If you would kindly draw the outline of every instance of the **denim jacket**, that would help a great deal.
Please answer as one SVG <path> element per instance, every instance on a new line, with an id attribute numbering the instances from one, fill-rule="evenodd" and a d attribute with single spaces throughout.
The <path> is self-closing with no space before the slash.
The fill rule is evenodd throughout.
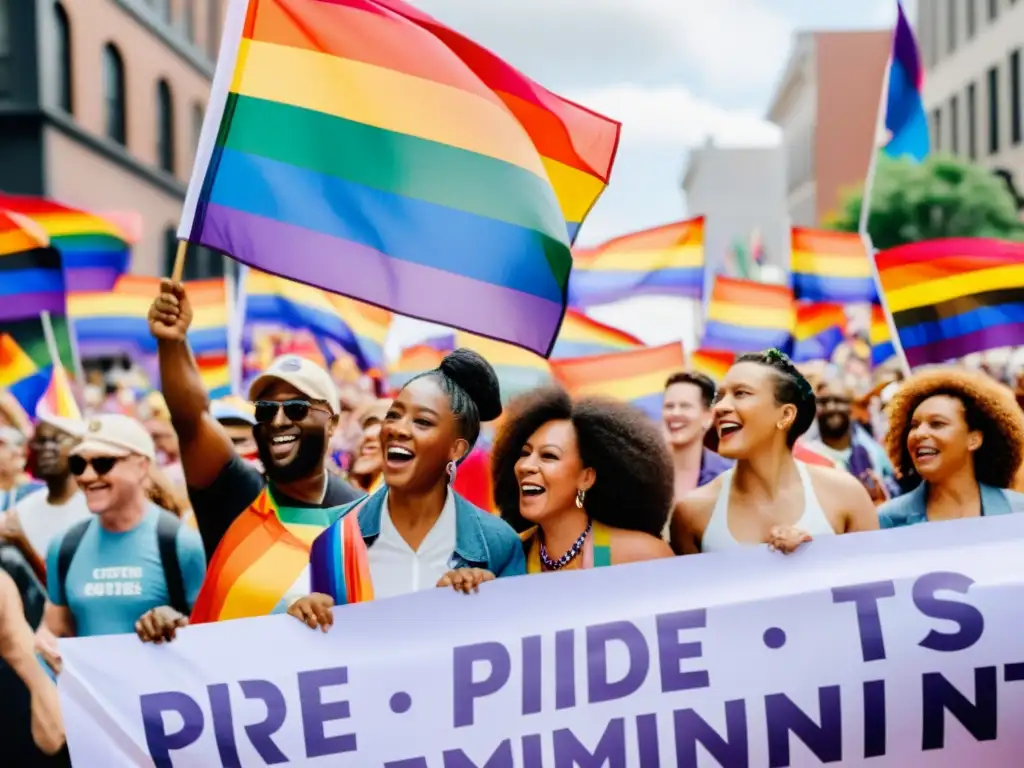
<path id="1" fill-rule="evenodd" d="M 449 488 L 454 495 L 456 516 L 456 545 L 448 566 L 453 569 L 470 567 L 488 570 L 499 577 L 526 575 L 526 563 L 520 538 L 508 524 L 500 518 L 477 507 Z M 370 548 L 380 535 L 381 519 L 387 488 L 382 487 L 369 496 L 363 504 L 361 500 L 353 502 L 342 512 L 342 516 L 360 504 L 358 522 L 366 546 Z"/>
<path id="2" fill-rule="evenodd" d="M 891 499 L 880 506 L 878 510 L 880 527 L 884 529 L 893 528 L 927 522 L 927 483 L 922 483 L 913 490 L 900 497 Z M 986 517 L 1024 511 L 1024 495 L 1011 490 L 1001 489 L 978 483 L 981 499 L 982 515 Z"/>

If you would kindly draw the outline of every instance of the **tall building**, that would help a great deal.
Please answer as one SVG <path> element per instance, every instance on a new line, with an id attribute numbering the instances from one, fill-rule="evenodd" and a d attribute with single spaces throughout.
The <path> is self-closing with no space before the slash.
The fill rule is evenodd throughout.
<path id="1" fill-rule="evenodd" d="M 710 275 L 719 272 L 727 255 L 737 247 L 749 245 L 752 236 L 759 236 L 763 247 L 765 264 L 788 268 L 789 251 L 787 214 L 784 201 L 785 175 L 781 147 L 719 147 L 710 142 L 692 151 L 682 184 L 687 200 L 687 211 L 690 216 L 705 215 L 705 252 Z"/>
<path id="2" fill-rule="evenodd" d="M 887 30 L 869 31 L 804 31 L 796 35 L 792 52 L 768 111 L 768 119 L 782 128 L 787 207 L 793 225 L 813 227 L 820 226 L 831 216 L 838 213 L 844 191 L 863 183 L 875 143 L 882 84 L 891 44 L 891 32 Z"/>
<path id="3" fill-rule="evenodd" d="M 133 273 L 167 274 L 174 259 L 176 229 L 195 152 L 219 43 L 223 0 L 0 0 L 0 191 L 43 196 L 98 212 L 131 211 L 141 215 L 143 230 L 133 254 Z M 186 264 L 188 278 L 222 274 L 224 260 L 205 249 L 193 249 Z"/>
<path id="4" fill-rule="evenodd" d="M 1024 188 L 1024 118 L 1022 114 L 1022 49 L 1024 45 L 1024 3 L 1017 0 L 918 0 L 916 32 L 925 66 L 924 101 L 929 117 L 933 150 L 950 153 L 985 166 L 1006 179 L 1021 205 Z"/>

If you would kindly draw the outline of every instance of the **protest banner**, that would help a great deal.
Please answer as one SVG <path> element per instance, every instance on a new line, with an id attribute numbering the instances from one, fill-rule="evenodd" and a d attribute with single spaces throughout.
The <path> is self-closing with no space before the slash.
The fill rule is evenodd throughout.
<path id="1" fill-rule="evenodd" d="M 189 627 L 170 645 L 144 645 L 131 635 L 61 641 L 65 664 L 59 687 L 74 766 L 333 766 L 363 768 L 775 768 L 816 765 L 950 768 L 1017 765 L 1024 750 L 1024 514 L 818 539 L 790 556 L 758 549 L 680 558 L 602 569 L 500 580 L 469 596 L 443 590 L 341 608 L 329 633 L 311 630 L 287 615 Z"/>

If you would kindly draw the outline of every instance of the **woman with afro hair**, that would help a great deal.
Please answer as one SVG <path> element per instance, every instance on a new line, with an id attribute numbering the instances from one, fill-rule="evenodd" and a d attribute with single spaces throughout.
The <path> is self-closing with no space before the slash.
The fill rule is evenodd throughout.
<path id="1" fill-rule="evenodd" d="M 672 522 L 672 547 L 681 555 L 768 544 L 774 549 L 789 553 L 814 537 L 878 529 L 877 512 L 864 486 L 854 476 L 830 467 L 814 466 L 794 458 L 794 447 L 816 417 L 816 402 L 812 386 L 784 353 L 774 349 L 739 356 L 722 381 L 712 408 L 713 422 L 719 438 L 719 454 L 736 462 L 734 467 L 677 503 Z"/>
<path id="2" fill-rule="evenodd" d="M 534 390 L 513 401 L 492 448 L 492 477 L 495 499 L 503 518 L 521 533 L 529 574 L 605 566 L 674 556 L 661 534 L 669 517 L 673 496 L 673 467 L 659 429 L 642 411 L 626 403 L 600 398 L 572 399 L 563 389 L 548 387 Z"/>
<path id="3" fill-rule="evenodd" d="M 984 374 L 956 368 L 936 368 L 915 374 L 903 382 L 889 405 L 890 424 L 885 443 L 896 471 L 905 480 L 917 479 L 921 481 L 913 491 L 883 504 L 879 509 L 880 524 L 885 529 L 926 522 L 1003 514 L 1022 510 L 1024 495 L 1010 490 L 1024 455 L 1024 417 L 1011 392 Z"/>

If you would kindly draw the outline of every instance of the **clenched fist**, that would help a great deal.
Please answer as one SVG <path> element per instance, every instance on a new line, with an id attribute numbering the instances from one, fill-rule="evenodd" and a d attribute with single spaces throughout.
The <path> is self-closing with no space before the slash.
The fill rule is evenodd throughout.
<path id="1" fill-rule="evenodd" d="M 182 284 L 173 282 L 167 278 L 160 283 L 160 293 L 151 306 L 148 317 L 150 332 L 156 339 L 166 341 L 184 341 L 193 318 L 193 312 L 186 292 Z"/>

